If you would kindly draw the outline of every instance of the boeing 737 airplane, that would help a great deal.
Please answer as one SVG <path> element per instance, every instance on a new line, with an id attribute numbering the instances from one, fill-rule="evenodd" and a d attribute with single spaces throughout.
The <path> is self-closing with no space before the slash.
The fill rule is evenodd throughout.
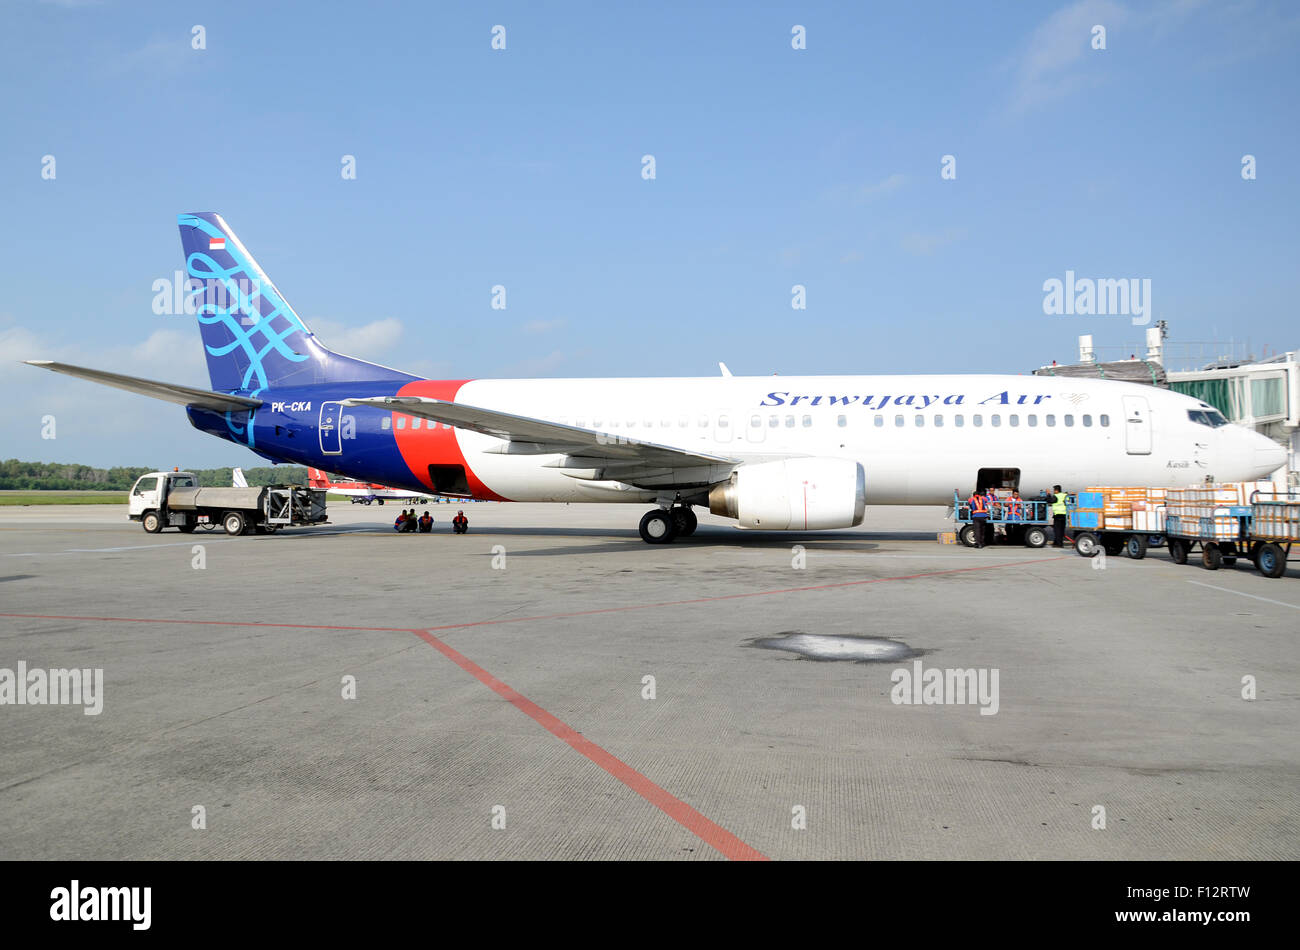
<path id="1" fill-rule="evenodd" d="M 639 522 L 646 543 L 668 543 L 695 531 L 697 505 L 751 529 L 800 530 L 858 526 L 868 504 L 941 505 L 980 486 L 1016 487 L 1027 497 L 1053 485 L 1186 485 L 1265 478 L 1285 463 L 1284 449 L 1262 435 L 1229 423 L 1217 409 L 1195 399 L 1151 386 L 1075 378 L 981 375 L 745 377 L 632 379 L 428 380 L 331 351 L 312 334 L 223 219 L 212 212 L 179 215 L 180 234 L 212 387 L 202 390 L 49 361 L 27 361 L 34 365 L 183 405 L 193 426 L 277 462 L 295 463 L 410 491 L 495 500 L 545 502 L 622 502 L 654 505 Z"/>

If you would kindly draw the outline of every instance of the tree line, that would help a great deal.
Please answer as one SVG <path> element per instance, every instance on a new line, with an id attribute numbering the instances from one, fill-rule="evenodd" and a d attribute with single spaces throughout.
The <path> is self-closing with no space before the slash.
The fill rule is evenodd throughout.
<path id="1" fill-rule="evenodd" d="M 78 464 L 49 462 L 26 462 L 10 458 L 0 464 L 0 490 L 129 490 L 139 476 L 156 469 L 148 467 L 122 467 L 100 468 Z M 305 485 L 307 481 L 306 467 L 287 466 L 244 468 L 244 473 L 249 485 L 256 486 L 279 484 Z M 190 469 L 197 477 L 201 486 L 226 487 L 232 484 L 232 468 Z"/>

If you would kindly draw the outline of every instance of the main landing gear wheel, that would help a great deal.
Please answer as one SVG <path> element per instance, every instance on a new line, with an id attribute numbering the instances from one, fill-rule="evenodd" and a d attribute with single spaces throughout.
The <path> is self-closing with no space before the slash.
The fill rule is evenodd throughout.
<path id="1" fill-rule="evenodd" d="M 672 509 L 672 513 L 676 527 L 677 537 L 690 537 L 694 532 L 698 524 L 697 518 L 690 506 L 679 506 Z"/>
<path id="2" fill-rule="evenodd" d="M 671 543 L 677 536 L 677 520 L 671 512 L 663 509 L 656 509 L 646 513 L 640 521 L 639 530 L 640 535 L 646 543 L 655 544 Z"/>

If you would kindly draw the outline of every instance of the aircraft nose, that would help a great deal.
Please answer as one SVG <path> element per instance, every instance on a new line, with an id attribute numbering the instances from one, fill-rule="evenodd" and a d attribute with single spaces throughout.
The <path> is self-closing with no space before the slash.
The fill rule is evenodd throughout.
<path id="1" fill-rule="evenodd" d="M 1287 452 L 1285 448 L 1266 436 L 1255 434 L 1256 444 L 1254 455 L 1255 467 L 1260 471 L 1261 475 L 1268 475 L 1284 465 L 1287 461 Z"/>

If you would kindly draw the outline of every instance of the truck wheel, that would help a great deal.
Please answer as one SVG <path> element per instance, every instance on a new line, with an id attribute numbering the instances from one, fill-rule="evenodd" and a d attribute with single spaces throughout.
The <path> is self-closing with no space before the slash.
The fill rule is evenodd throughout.
<path id="1" fill-rule="evenodd" d="M 144 513 L 141 520 L 142 527 L 148 533 L 159 533 L 163 527 L 163 520 L 161 515 L 157 511 L 151 510 Z"/>
<path id="2" fill-rule="evenodd" d="M 975 529 L 974 525 L 968 524 L 961 528 L 958 534 L 960 542 L 965 546 L 973 548 L 976 544 L 975 537 Z"/>
<path id="3" fill-rule="evenodd" d="M 1074 545 L 1077 554 L 1083 557 L 1090 558 L 1095 557 L 1101 548 L 1097 538 L 1090 532 L 1082 532 L 1076 535 Z"/>
<path id="4" fill-rule="evenodd" d="M 1256 565 L 1261 573 L 1270 578 L 1279 578 L 1286 572 L 1287 557 L 1279 545 L 1269 542 L 1260 546 L 1256 556 Z"/>
<path id="5" fill-rule="evenodd" d="M 246 529 L 247 523 L 243 515 L 238 512 L 227 512 L 223 517 L 223 526 L 227 534 L 231 536 L 237 536 L 243 533 Z"/>
<path id="6" fill-rule="evenodd" d="M 1025 530 L 1024 539 L 1024 544 L 1030 548 L 1041 548 L 1045 546 L 1047 542 L 1047 535 L 1043 528 L 1035 526 L 1030 526 Z"/>
<path id="7" fill-rule="evenodd" d="M 1103 548 L 1108 556 L 1115 557 L 1119 555 L 1124 549 L 1124 540 L 1121 538 L 1117 538 L 1112 535 L 1106 534 L 1102 540 Z"/>
<path id="8" fill-rule="evenodd" d="M 1179 539 L 1169 539 L 1168 546 L 1171 559 L 1174 563 L 1179 565 L 1186 564 L 1188 557 L 1188 547 L 1186 542 Z"/>
<path id="9" fill-rule="evenodd" d="M 1130 536 L 1127 541 L 1125 546 L 1127 555 L 1132 559 L 1141 559 L 1145 557 L 1147 551 L 1148 539 L 1146 535 L 1139 535 L 1135 534 Z"/>
<path id="10" fill-rule="evenodd" d="M 1222 566 L 1224 560 L 1222 553 L 1216 544 L 1211 543 L 1203 545 L 1202 556 L 1202 563 L 1205 568 L 1212 571 L 1217 570 Z"/>

